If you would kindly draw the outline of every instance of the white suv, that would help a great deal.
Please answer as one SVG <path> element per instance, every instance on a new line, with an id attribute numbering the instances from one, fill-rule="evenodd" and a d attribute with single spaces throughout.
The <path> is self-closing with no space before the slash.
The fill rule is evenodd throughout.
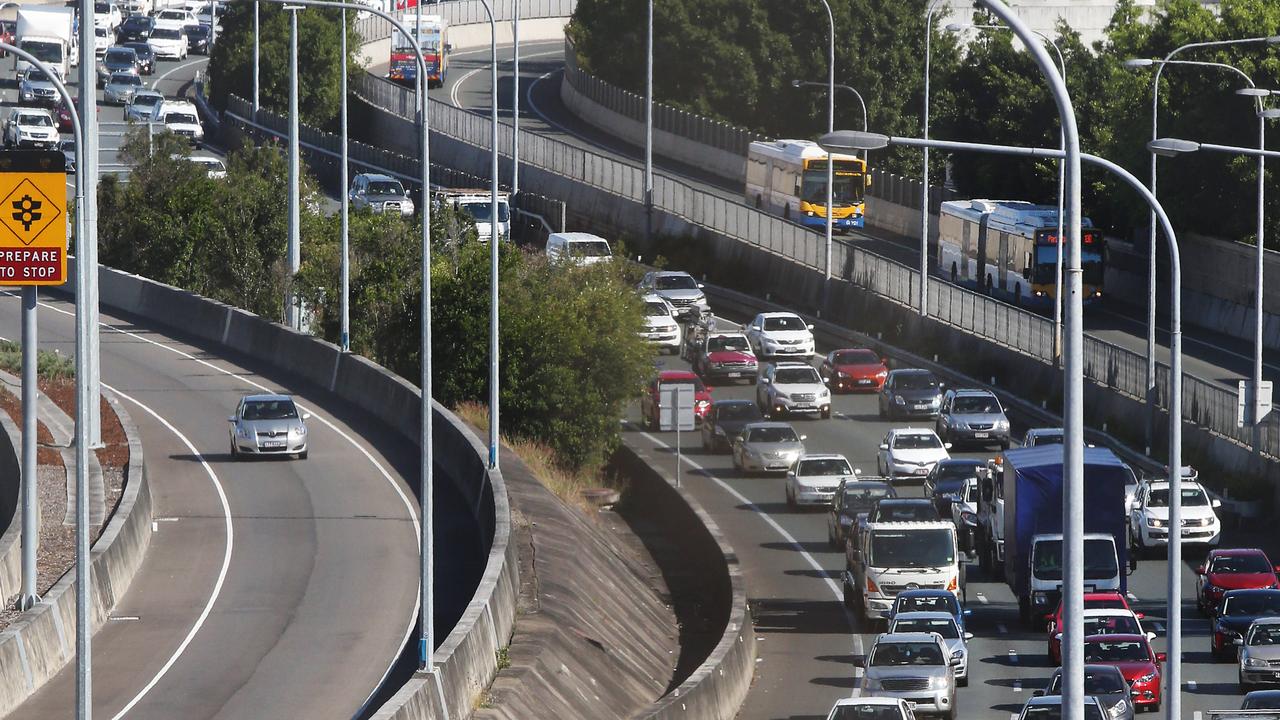
<path id="1" fill-rule="evenodd" d="M 203 140 L 203 129 L 199 119 L 199 114 L 194 104 L 186 101 L 164 100 L 155 104 L 152 111 L 151 122 L 162 124 L 169 131 L 188 140 L 198 148 Z"/>
<path id="2" fill-rule="evenodd" d="M 643 297 L 642 301 L 645 307 L 645 327 L 640 333 L 642 338 L 655 345 L 663 352 L 678 353 L 681 346 L 680 329 L 674 318 L 674 308 L 663 298 L 655 294 L 648 294 Z"/>
<path id="3" fill-rule="evenodd" d="M 816 369 L 804 362 L 793 361 L 768 364 L 763 367 L 757 382 L 757 404 L 767 417 L 797 413 L 815 413 L 826 419 L 831 417 L 831 393 Z"/>
<path id="4" fill-rule="evenodd" d="M 924 479 L 939 461 L 949 458 L 950 443 L 944 444 L 933 429 L 903 428 L 890 430 L 880 444 L 877 459 L 877 467 L 880 475 L 892 478 L 909 477 Z"/>
<path id="5" fill-rule="evenodd" d="M 56 148 L 60 139 L 56 124 L 47 110 L 27 108 L 14 108 L 10 112 L 4 124 L 4 147 L 32 147 L 44 149 Z"/>
<path id="6" fill-rule="evenodd" d="M 814 354 L 815 348 L 812 326 L 795 314 L 786 312 L 768 312 L 757 315 L 747 326 L 746 333 L 758 357 L 765 358 L 784 356 L 806 358 Z"/>
<path id="7" fill-rule="evenodd" d="M 1129 512 L 1131 543 L 1137 552 L 1150 548 L 1168 544 L 1170 483 L 1166 480 L 1144 482 L 1139 485 Z M 1195 544 L 1216 547 L 1221 540 L 1221 524 L 1213 509 L 1221 506 L 1221 500 L 1211 498 L 1200 483 L 1183 480 L 1181 484 L 1181 513 L 1182 519 L 1181 538 L 1182 544 Z"/>

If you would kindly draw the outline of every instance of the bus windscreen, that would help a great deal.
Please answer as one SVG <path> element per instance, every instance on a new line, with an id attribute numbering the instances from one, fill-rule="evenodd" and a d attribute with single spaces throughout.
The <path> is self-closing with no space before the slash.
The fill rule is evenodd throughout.
<path id="1" fill-rule="evenodd" d="M 833 204 L 838 207 L 852 205 L 862 202 L 864 189 L 861 172 L 854 174 L 844 175 L 838 174 L 834 177 L 833 188 Z M 803 176 L 801 191 L 801 199 L 807 202 L 822 205 L 826 205 L 826 173 L 825 166 L 820 170 L 806 170 Z"/>

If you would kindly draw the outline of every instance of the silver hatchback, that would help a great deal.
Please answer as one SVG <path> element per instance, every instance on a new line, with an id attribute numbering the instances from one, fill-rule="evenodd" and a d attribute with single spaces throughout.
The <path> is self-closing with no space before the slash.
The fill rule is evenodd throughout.
<path id="1" fill-rule="evenodd" d="M 237 459 L 245 455 L 293 455 L 300 459 L 308 458 L 308 435 L 305 421 L 310 417 L 310 413 L 300 412 L 291 397 L 287 395 L 262 394 L 244 396 L 237 405 L 236 413 L 228 418 L 230 424 L 230 451 L 232 458 Z"/>
<path id="2" fill-rule="evenodd" d="M 736 469 L 748 472 L 787 472 L 805 452 L 803 442 L 805 436 L 797 434 L 792 426 L 786 423 L 774 422 L 757 422 L 746 425 L 732 441 L 732 453 L 733 463 Z"/>
<path id="3" fill-rule="evenodd" d="M 1006 450 L 1010 447 L 1010 428 L 1009 421 L 999 401 L 993 393 L 980 389 L 958 389 L 948 391 L 942 401 L 936 424 L 936 431 L 943 441 L 955 444 L 966 442 L 984 446 L 995 444 Z"/>

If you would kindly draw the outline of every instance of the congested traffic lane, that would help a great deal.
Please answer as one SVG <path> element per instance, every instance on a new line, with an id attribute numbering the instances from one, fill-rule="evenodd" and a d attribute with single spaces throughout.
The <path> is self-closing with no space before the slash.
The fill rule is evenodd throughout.
<path id="1" fill-rule="evenodd" d="M 825 513 L 787 508 L 782 476 L 745 476 L 734 469 L 729 455 L 703 452 L 699 433 L 683 433 L 684 483 L 716 520 L 737 552 L 745 577 L 760 644 L 756 679 L 740 714 L 744 718 L 823 718 L 835 699 L 853 691 L 858 673 L 851 662 L 873 642 L 877 631 L 842 608 L 840 586 L 844 555 L 828 548 Z M 1017 712 L 1033 690 L 1043 687 L 1052 673 L 1045 633 L 1027 630 L 1019 623 L 1016 599 L 1005 584 L 986 577 L 975 563 L 969 565 L 965 607 L 971 608 L 970 684 L 957 692 L 959 717 L 1006 717 Z M 865 474 L 875 475 L 877 445 L 892 427 L 932 427 L 932 421 L 890 422 L 878 418 L 876 395 L 835 395 L 832 420 L 792 419 L 809 453 L 840 452 Z M 1199 710 L 1239 707 L 1233 663 L 1214 664 L 1207 655 L 1209 623 L 1194 610 L 1194 569 L 1204 553 L 1191 550 L 1184 560 L 1181 594 L 1184 600 L 1184 709 L 1189 719 Z M 1138 611 L 1146 613 L 1148 629 L 1157 632 L 1156 651 L 1164 651 L 1166 564 L 1163 558 L 1142 560 L 1128 583 Z M 627 439 L 655 450 L 674 474 L 674 432 L 642 432 L 638 409 L 628 418 Z M 755 385 L 716 385 L 711 393 L 715 399 L 755 399 Z M 995 450 L 965 449 L 951 452 L 956 457 L 990 458 Z M 687 369 L 689 365 L 677 357 L 658 357 L 662 369 Z M 1026 429 L 1026 420 L 1013 414 L 1015 438 Z M 901 495 L 919 496 L 919 485 L 899 485 Z M 1229 528 L 1223 546 L 1235 541 Z"/>

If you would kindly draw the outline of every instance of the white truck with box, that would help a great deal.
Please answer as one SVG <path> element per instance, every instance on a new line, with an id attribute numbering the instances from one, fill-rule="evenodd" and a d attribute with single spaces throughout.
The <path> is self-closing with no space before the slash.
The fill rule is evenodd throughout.
<path id="1" fill-rule="evenodd" d="M 15 37 L 17 45 L 57 71 L 61 79 L 67 80 L 71 68 L 78 66 L 79 61 L 78 44 L 74 32 L 74 9 L 62 6 L 37 6 L 23 5 L 18 7 Z M 31 65 L 26 60 L 15 58 L 15 74 L 21 77 Z"/>
<path id="2" fill-rule="evenodd" d="M 860 531 L 859 542 L 846 544 L 846 568 L 842 578 L 845 603 L 868 621 L 875 622 L 885 620 L 899 592 L 908 589 L 944 589 L 960 597 L 964 587 L 963 562 L 959 553 L 954 523 L 945 521 L 867 522 Z"/>

